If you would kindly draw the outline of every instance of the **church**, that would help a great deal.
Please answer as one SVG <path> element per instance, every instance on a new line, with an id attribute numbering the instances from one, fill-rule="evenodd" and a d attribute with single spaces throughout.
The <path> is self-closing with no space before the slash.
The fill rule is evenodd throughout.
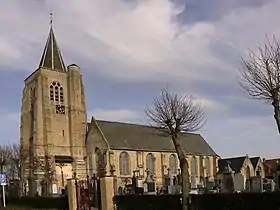
<path id="1" fill-rule="evenodd" d="M 178 158 L 170 138 L 162 135 L 152 126 L 119 122 L 98 120 L 92 117 L 90 122 L 88 122 L 85 99 L 86 95 L 84 88 L 81 70 L 78 65 L 74 64 L 66 66 L 56 40 L 53 27 L 51 26 L 42 56 L 37 69 L 26 78 L 22 94 L 20 134 L 22 160 L 22 169 L 21 178 L 26 182 L 31 175 L 35 177 L 38 189 L 47 172 L 52 184 L 56 186 L 55 194 L 65 187 L 67 179 L 75 176 L 79 179 L 86 179 L 87 175 L 91 177 L 94 173 L 97 176 L 115 176 L 119 186 L 125 185 L 131 178 L 136 171 L 144 181 L 150 171 L 157 186 L 161 186 L 166 175 L 174 176 L 180 173 Z M 184 133 L 179 139 L 188 157 L 191 185 L 194 189 L 202 178 L 214 179 L 217 171 L 219 157 L 211 147 L 200 134 Z"/>

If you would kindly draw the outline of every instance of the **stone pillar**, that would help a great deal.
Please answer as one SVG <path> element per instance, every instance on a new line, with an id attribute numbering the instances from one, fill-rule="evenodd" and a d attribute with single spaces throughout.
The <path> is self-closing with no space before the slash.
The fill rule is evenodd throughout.
<path id="1" fill-rule="evenodd" d="M 108 177 L 106 177 L 100 178 L 101 200 L 101 209 L 104 210 L 114 210 L 114 205 L 113 201 L 114 193 L 114 177 L 112 176 Z"/>
<path id="2" fill-rule="evenodd" d="M 68 198 L 69 206 L 69 210 L 76 210 L 77 208 L 77 204 L 76 189 L 75 180 L 73 179 L 67 179 L 67 190 Z"/>

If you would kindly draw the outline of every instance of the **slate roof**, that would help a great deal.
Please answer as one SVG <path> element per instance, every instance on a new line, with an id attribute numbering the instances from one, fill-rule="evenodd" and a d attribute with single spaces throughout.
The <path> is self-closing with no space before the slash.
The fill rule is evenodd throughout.
<path id="1" fill-rule="evenodd" d="M 256 170 L 257 164 L 260 158 L 261 157 L 253 157 L 251 158 L 250 159 L 250 160 L 253 166 L 254 170 Z"/>
<path id="2" fill-rule="evenodd" d="M 39 66 L 39 67 L 43 67 L 51 69 L 53 69 L 61 71 L 66 71 L 65 65 L 56 40 L 53 29 L 51 26 L 50 31 L 48 37 L 41 60 Z"/>
<path id="3" fill-rule="evenodd" d="M 236 157 L 232 158 L 220 159 L 218 161 L 218 165 L 219 169 L 218 173 L 223 173 L 229 161 L 231 169 L 235 171 L 237 173 L 239 173 L 241 170 L 243 164 L 245 160 L 246 156 L 241 156 L 243 157 Z"/>
<path id="4" fill-rule="evenodd" d="M 171 139 L 170 137 L 164 136 L 163 133 L 154 127 L 145 125 L 132 124 L 119 122 L 111 122 L 107 121 L 97 120 L 97 123 L 105 137 L 108 142 L 111 149 L 135 150 L 156 151 L 161 151 L 176 152 Z M 188 154 L 206 155 L 217 156 L 217 155 L 214 151 L 204 139 L 201 135 L 197 134 L 190 134 L 184 133 L 180 135 L 179 140 L 185 151 Z"/>

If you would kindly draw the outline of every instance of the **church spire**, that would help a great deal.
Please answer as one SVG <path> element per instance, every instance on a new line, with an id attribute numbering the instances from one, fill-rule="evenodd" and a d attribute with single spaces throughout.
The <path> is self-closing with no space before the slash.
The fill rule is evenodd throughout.
<path id="1" fill-rule="evenodd" d="M 55 37 L 52 25 L 53 20 L 52 19 L 52 12 L 50 15 L 50 29 L 48 37 L 44 50 L 39 66 L 39 68 L 43 67 L 56 70 L 62 71 L 66 71 L 66 69 L 57 43 Z"/>

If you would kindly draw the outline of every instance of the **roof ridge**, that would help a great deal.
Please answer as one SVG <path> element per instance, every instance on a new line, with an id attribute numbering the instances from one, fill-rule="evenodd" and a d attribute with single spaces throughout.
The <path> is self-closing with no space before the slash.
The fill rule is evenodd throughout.
<path id="1" fill-rule="evenodd" d="M 95 120 L 98 122 L 113 123 L 121 124 L 126 125 L 140 126 L 144 127 L 153 128 L 157 129 L 158 127 L 151 125 L 140 124 L 125 122 L 116 121 L 100 120 Z M 181 133 L 181 134 L 196 135 L 201 135 L 197 133 L 182 132 Z"/>
<path id="2" fill-rule="evenodd" d="M 240 156 L 230 157 L 222 158 L 222 160 L 231 159 L 244 158 L 246 158 L 246 154 L 245 156 Z"/>

